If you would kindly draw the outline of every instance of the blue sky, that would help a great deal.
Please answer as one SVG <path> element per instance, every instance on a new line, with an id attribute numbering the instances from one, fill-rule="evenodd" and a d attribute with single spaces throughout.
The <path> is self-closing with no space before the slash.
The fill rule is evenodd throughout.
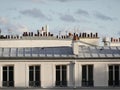
<path id="1" fill-rule="evenodd" d="M 31 31 L 35 32 L 43 26 L 47 24 L 48 26 L 49 24 L 49 28 L 52 33 L 59 33 L 60 30 L 63 34 L 67 31 L 68 32 L 98 32 L 100 37 L 106 36 L 115 37 L 119 37 L 120 35 L 120 0 L 0 0 L 0 28 L 2 29 L 2 33 L 5 34 L 11 33 L 16 34 L 20 33 L 24 31 Z"/>

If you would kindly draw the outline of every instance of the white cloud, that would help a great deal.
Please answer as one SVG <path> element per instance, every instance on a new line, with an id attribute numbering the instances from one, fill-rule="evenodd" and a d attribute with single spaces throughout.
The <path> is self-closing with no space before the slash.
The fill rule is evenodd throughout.
<path id="1" fill-rule="evenodd" d="M 77 21 L 72 15 L 64 14 L 66 15 L 61 15 L 60 18 L 62 21 L 69 22 L 76 22 Z"/>
<path id="2" fill-rule="evenodd" d="M 77 14 L 85 16 L 89 16 L 89 14 L 86 10 L 78 9 L 76 13 Z"/>
<path id="3" fill-rule="evenodd" d="M 29 30 L 27 26 L 20 24 L 9 24 L 6 28 L 7 31 L 13 34 L 20 34 L 24 32 L 28 32 Z"/>
<path id="4" fill-rule="evenodd" d="M 36 18 L 38 18 L 46 20 L 52 20 L 46 16 L 40 9 L 32 8 L 34 9 L 23 10 L 25 11 L 20 11 L 21 14 L 29 16 Z"/>
<path id="5" fill-rule="evenodd" d="M 0 24 L 4 25 L 7 24 L 8 24 L 9 20 L 8 22 L 7 18 L 3 17 L 0 17 Z"/>
<path id="6" fill-rule="evenodd" d="M 95 12 L 94 16 L 99 19 L 106 21 L 112 21 L 116 18 L 111 17 L 99 12 Z"/>

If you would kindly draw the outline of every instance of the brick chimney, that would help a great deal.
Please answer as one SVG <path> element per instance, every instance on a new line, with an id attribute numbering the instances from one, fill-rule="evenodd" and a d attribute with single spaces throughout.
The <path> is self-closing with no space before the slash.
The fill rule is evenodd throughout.
<path id="1" fill-rule="evenodd" d="M 78 35 L 75 34 L 75 32 L 73 38 L 72 43 L 73 53 L 74 55 L 78 55 L 79 53 L 78 39 L 79 40 Z"/>

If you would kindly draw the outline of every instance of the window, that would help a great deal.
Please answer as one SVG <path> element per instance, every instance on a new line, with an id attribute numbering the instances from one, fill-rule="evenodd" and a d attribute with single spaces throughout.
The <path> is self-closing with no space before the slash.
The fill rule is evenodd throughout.
<path id="1" fill-rule="evenodd" d="M 82 65 L 82 86 L 93 86 L 93 65 Z"/>
<path id="2" fill-rule="evenodd" d="M 57 65 L 56 68 L 56 86 L 60 86 L 63 87 L 67 86 L 67 66 L 65 65 Z"/>
<path id="3" fill-rule="evenodd" d="M 14 67 L 12 66 L 3 66 L 3 81 L 2 85 L 6 87 L 13 87 L 14 85 Z"/>
<path id="4" fill-rule="evenodd" d="M 36 87 L 40 87 L 40 66 L 36 65 L 34 66 L 29 66 L 29 86 Z"/>
<path id="5" fill-rule="evenodd" d="M 120 86 L 120 65 L 110 65 L 109 68 L 109 78 L 108 85 L 111 86 Z"/>

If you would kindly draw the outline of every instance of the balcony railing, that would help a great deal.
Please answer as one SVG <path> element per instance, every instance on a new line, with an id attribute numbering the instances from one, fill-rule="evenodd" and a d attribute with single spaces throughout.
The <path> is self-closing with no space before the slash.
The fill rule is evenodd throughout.
<path id="1" fill-rule="evenodd" d="M 14 81 L 3 81 L 2 85 L 5 87 L 14 87 Z"/>
<path id="2" fill-rule="evenodd" d="M 56 86 L 65 87 L 67 87 L 67 81 L 56 81 Z"/>
<path id="3" fill-rule="evenodd" d="M 41 86 L 41 82 L 39 81 L 29 81 L 29 86 L 32 87 L 40 87 Z"/>
<path id="4" fill-rule="evenodd" d="M 120 88 L 120 80 L 114 81 L 116 80 L 110 81 L 109 79 L 108 84 L 110 86 L 119 86 Z"/>
<path id="5" fill-rule="evenodd" d="M 82 81 L 82 86 L 85 86 L 90 87 L 94 86 L 94 81 Z"/>

